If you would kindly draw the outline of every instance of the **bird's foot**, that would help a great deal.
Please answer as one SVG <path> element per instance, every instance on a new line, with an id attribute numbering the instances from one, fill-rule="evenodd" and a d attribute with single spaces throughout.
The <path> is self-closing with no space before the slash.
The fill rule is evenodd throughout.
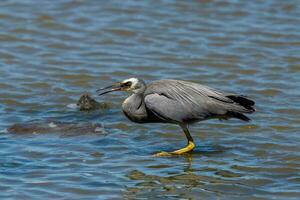
<path id="1" fill-rule="evenodd" d="M 160 152 L 153 155 L 155 156 L 166 156 L 179 155 L 190 152 L 191 151 L 195 148 L 195 144 L 191 141 L 188 141 L 188 145 L 185 147 L 181 149 L 171 152 Z"/>
<path id="2" fill-rule="evenodd" d="M 175 155 L 171 153 L 173 152 L 160 152 L 153 155 L 159 157 L 164 156 L 170 156 Z"/>

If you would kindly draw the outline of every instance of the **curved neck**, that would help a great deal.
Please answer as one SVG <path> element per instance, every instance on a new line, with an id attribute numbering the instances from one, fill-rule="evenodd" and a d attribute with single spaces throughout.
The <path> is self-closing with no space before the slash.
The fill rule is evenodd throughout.
<path id="1" fill-rule="evenodd" d="M 125 100 L 122 105 L 123 110 L 127 117 L 131 120 L 136 122 L 140 122 L 147 118 L 147 113 L 145 105 L 143 98 L 143 94 L 139 93 L 134 93 Z"/>
<path id="2" fill-rule="evenodd" d="M 140 108 L 144 107 L 143 94 L 138 93 L 134 93 L 128 97 L 123 103 L 127 107 L 131 109 L 129 110 L 136 111 L 140 109 Z"/>

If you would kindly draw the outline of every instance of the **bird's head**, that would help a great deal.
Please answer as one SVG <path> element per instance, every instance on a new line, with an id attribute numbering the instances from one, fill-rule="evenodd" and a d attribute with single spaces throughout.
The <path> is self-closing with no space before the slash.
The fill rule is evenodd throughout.
<path id="1" fill-rule="evenodd" d="M 136 78 L 128 78 L 130 79 L 126 79 L 120 82 L 117 82 L 109 86 L 102 88 L 101 88 L 96 91 L 101 93 L 97 94 L 100 96 L 101 95 L 115 91 L 126 91 L 138 94 L 141 93 L 143 93 L 146 88 L 146 85 L 143 80 Z"/>

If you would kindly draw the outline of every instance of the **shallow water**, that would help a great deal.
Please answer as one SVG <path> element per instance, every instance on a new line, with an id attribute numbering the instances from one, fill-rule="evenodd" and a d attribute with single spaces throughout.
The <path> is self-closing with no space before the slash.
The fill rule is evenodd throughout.
<path id="1" fill-rule="evenodd" d="M 0 90 L 0 152 L 0 199 L 7 199 L 98 199 L 133 199 L 137 198 L 200 199 L 297 199 L 300 195 L 300 100 L 300 15 L 299 0 L 281 1 L 277 0 L 261 1 L 211 0 L 189 1 L 112 1 L 102 2 L 94 0 L 87 1 L 71 0 L 50 1 L 18 0 L 1 0 L 0 5 Z M 81 94 L 88 92 L 95 96 L 95 89 L 132 76 L 137 76 L 149 82 L 156 79 L 173 78 L 194 81 L 227 91 L 233 91 L 248 95 L 257 102 L 257 112 L 251 116 L 253 122 L 245 123 L 236 120 L 222 121 L 214 120 L 198 123 L 190 128 L 198 146 L 194 153 L 183 156 L 159 158 L 150 155 L 160 150 L 170 151 L 186 144 L 184 136 L 177 126 L 154 124 L 140 125 L 129 122 L 122 113 L 120 105 L 126 94 L 116 93 L 97 99 L 104 102 L 113 102 L 112 109 L 87 113 L 76 111 L 68 105 L 76 103 Z M 51 133 L 18 135 L 4 132 L 6 128 L 15 123 L 44 122 L 51 120 L 76 123 L 103 123 L 105 134 L 68 135 Z"/>

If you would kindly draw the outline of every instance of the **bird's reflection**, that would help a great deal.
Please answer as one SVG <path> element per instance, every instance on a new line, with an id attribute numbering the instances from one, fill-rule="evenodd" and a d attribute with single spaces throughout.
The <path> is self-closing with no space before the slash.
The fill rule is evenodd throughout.
<path id="1" fill-rule="evenodd" d="M 135 183 L 133 186 L 127 187 L 124 196 L 129 199 L 134 198 L 158 198 L 161 196 L 169 196 L 179 198 L 196 199 L 200 198 L 192 192 L 195 188 L 200 190 L 207 182 L 219 182 L 215 177 L 208 176 L 207 172 L 199 173 L 199 169 L 202 164 L 201 161 L 204 157 L 208 157 L 212 154 L 222 154 L 225 150 L 224 148 L 217 146 L 213 147 L 202 147 L 201 150 L 197 150 L 182 155 L 178 155 L 162 157 L 154 157 L 154 161 L 161 160 L 156 166 L 151 165 L 151 171 L 142 169 L 143 170 L 133 170 L 128 173 L 128 178 Z M 204 170 L 207 166 L 206 163 L 203 167 Z M 157 171 L 153 171 L 154 168 Z M 168 164 L 161 164 L 166 163 Z"/>

